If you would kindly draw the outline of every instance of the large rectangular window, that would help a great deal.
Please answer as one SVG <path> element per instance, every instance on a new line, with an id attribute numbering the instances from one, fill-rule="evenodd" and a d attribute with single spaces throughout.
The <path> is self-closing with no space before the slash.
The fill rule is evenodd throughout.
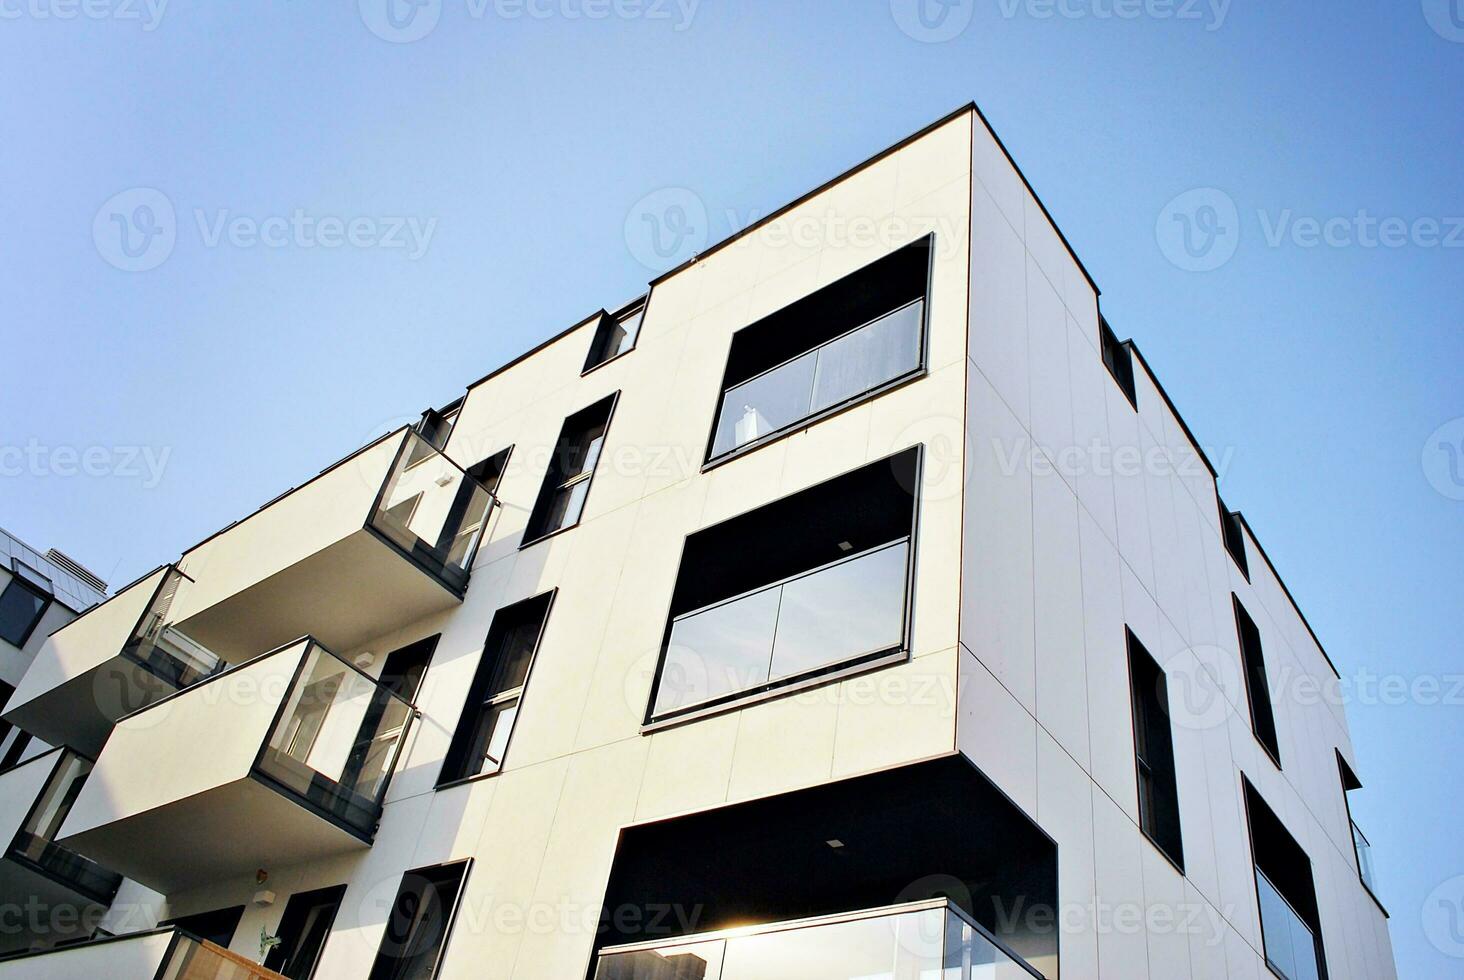
<path id="1" fill-rule="evenodd" d="M 384 934 L 368 980 L 430 980 L 437 975 L 468 866 L 467 861 L 454 864 L 410 871 L 404 875 L 388 917 Z"/>
<path id="2" fill-rule="evenodd" d="M 580 411 L 566 419 L 556 442 L 539 496 L 530 515 L 524 538 L 526 545 L 559 530 L 576 525 L 580 520 L 611 418 L 617 396 L 610 396 Z"/>
<path id="3" fill-rule="evenodd" d="M 1253 731 L 1279 768 L 1280 760 L 1278 733 L 1274 716 L 1259 630 L 1236 596 L 1232 593 L 1232 598 L 1240 645 L 1242 664 L 1246 680 L 1248 700 Z"/>
<path id="4" fill-rule="evenodd" d="M 684 549 L 647 722 L 662 721 L 712 709 L 856 667 L 904 655 L 919 451 L 916 447 L 692 535 Z"/>
<path id="5" fill-rule="evenodd" d="M 733 338 L 708 455 L 709 462 L 767 442 L 921 373 L 924 365 L 926 311 L 933 235 L 911 244 L 737 332 Z"/>
<path id="6" fill-rule="evenodd" d="M 499 610 L 494 616 L 479 664 L 469 688 L 467 700 L 453 737 L 438 783 L 443 785 L 501 770 L 505 758 L 514 724 L 553 598 L 550 592 Z"/>
<path id="7" fill-rule="evenodd" d="M 1163 671 L 1130 630 L 1127 637 L 1132 693 L 1132 707 L 1141 830 L 1182 871 L 1184 866 L 1178 795 L 1166 679 Z"/>
<path id="8" fill-rule="evenodd" d="M 1327 974 L 1316 893 L 1309 858 L 1248 780 L 1242 779 L 1252 850 L 1265 959 L 1271 970 L 1284 980 L 1326 980 Z"/>
<path id="9" fill-rule="evenodd" d="M 0 638 L 17 647 L 23 647 L 44 615 L 53 595 L 49 579 L 17 560 L 12 560 L 12 576 L 0 592 Z"/>

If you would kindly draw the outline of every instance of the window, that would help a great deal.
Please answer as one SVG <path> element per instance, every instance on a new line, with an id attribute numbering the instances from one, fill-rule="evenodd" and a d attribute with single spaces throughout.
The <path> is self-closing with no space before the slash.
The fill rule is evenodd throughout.
<path id="1" fill-rule="evenodd" d="M 1127 637 L 1132 693 L 1132 707 L 1141 830 L 1182 872 L 1184 866 L 1177 786 L 1166 682 L 1164 672 L 1130 630 Z"/>
<path id="2" fill-rule="evenodd" d="M 617 397 L 612 395 L 566 419 L 557 440 L 541 491 L 529 519 L 524 539 L 526 545 L 555 532 L 575 525 L 579 522 Z"/>
<path id="3" fill-rule="evenodd" d="M 764 444 L 918 375 L 924 370 L 925 322 L 933 236 L 925 237 L 737 332 L 732 339 L 708 455 L 709 462 Z"/>
<path id="4" fill-rule="evenodd" d="M 1350 828 L 1359 878 L 1370 894 L 1376 895 L 1376 884 L 1370 843 L 1352 817 L 1350 806 L 1350 792 L 1362 789 L 1362 784 L 1341 754 L 1336 752 L 1342 787 L 1344 807 Z"/>
<path id="5" fill-rule="evenodd" d="M 1128 345 L 1119 341 L 1106 320 L 1100 316 L 1100 335 L 1102 359 L 1109 372 L 1135 410 L 1137 405 L 1132 353 Z"/>
<path id="6" fill-rule="evenodd" d="M 51 601 L 52 595 L 49 579 L 17 560 L 12 560 L 12 577 L 0 593 L 0 637 L 17 647 L 23 647 L 40 621 Z"/>
<path id="7" fill-rule="evenodd" d="M 495 613 L 478 667 L 469 688 L 467 701 L 450 745 L 439 780 L 439 786 L 499 771 L 502 767 L 519 707 L 553 598 L 553 591 L 502 609 Z"/>
<path id="8" fill-rule="evenodd" d="M 448 937 L 468 863 L 462 863 L 410 871 L 404 875 L 389 913 L 383 937 L 368 980 L 429 980 L 436 975 Z"/>
<path id="9" fill-rule="evenodd" d="M 291 895 L 275 934 L 281 942 L 270 950 L 264 962 L 265 967 L 293 980 L 309 980 L 315 969 L 339 908 L 346 886 L 340 885 Z"/>
<path id="10" fill-rule="evenodd" d="M 616 314 L 601 312 L 583 372 L 587 373 L 597 367 L 634 349 L 645 312 L 646 300 L 642 299 Z"/>
<path id="11" fill-rule="evenodd" d="M 468 476 L 480 483 L 490 494 L 496 495 L 513 448 L 510 446 L 494 454 L 471 467 L 466 471 Z"/>
<path id="12" fill-rule="evenodd" d="M 1265 959 L 1271 970 L 1284 980 L 1326 980 L 1327 975 L 1316 894 L 1309 858 L 1248 780 L 1242 779 L 1252 850 Z"/>
<path id="13" fill-rule="evenodd" d="M 160 926 L 170 926 L 178 928 L 200 939 L 206 940 L 226 949 L 231 943 L 244 912 L 244 905 L 239 905 L 170 919 L 159 923 Z"/>
<path id="14" fill-rule="evenodd" d="M 388 690 L 406 702 L 414 702 L 441 635 L 437 634 L 394 651 L 388 655 L 378 680 Z"/>
<path id="15" fill-rule="evenodd" d="M 1222 535 L 1225 549 L 1248 582 L 1250 578 L 1241 517 L 1239 513 L 1230 511 L 1222 500 L 1219 504 L 1220 510 Z"/>
<path id="16" fill-rule="evenodd" d="M 416 426 L 418 432 L 428 444 L 439 451 L 444 449 L 457 419 L 461 405 L 461 398 L 440 411 L 432 409 L 426 410 Z"/>
<path id="17" fill-rule="evenodd" d="M 1279 768 L 1280 762 L 1278 734 L 1273 712 L 1259 630 L 1236 596 L 1231 594 L 1239 638 L 1243 671 L 1245 676 L 1253 732 Z"/>
<path id="18" fill-rule="evenodd" d="M 646 723 L 697 715 L 785 688 L 803 687 L 851 669 L 877 666 L 904 657 L 919 451 L 916 447 L 694 534 L 685 543 Z"/>

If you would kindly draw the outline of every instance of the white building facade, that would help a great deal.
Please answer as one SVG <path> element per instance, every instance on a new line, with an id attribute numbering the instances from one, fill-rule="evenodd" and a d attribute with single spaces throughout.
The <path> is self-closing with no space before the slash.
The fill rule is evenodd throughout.
<path id="1" fill-rule="evenodd" d="M 1244 521 L 1220 502 L 1213 468 L 1140 355 L 1101 320 L 1097 288 L 974 105 L 955 113 L 654 282 L 643 301 L 593 316 L 469 387 L 463 398 L 356 452 L 49 635 L 5 708 L 5 721 L 75 755 L 89 771 L 51 830 L 55 845 L 127 879 L 90 942 L 0 960 L 0 977 L 599 978 L 606 980 L 850 980 L 857 977 L 1386 978 L 1394 975 L 1387 923 L 1346 798 L 1359 784 L 1333 666 Z M 26 935 L 37 949 L 72 936 Z"/>

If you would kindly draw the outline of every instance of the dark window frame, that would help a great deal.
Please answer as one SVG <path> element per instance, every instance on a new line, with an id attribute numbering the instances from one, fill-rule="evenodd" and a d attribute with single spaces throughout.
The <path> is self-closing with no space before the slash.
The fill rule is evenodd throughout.
<path id="1" fill-rule="evenodd" d="M 1278 726 L 1266 671 L 1263 645 L 1258 626 L 1245 608 L 1237 594 L 1232 593 L 1232 602 L 1243 676 L 1244 676 L 1252 733 L 1278 770 L 1282 768 Z"/>
<path id="2" fill-rule="evenodd" d="M 1217 502 L 1219 511 L 1222 539 L 1226 551 L 1247 582 L 1251 582 L 1249 563 L 1244 541 L 1245 535 L 1241 515 L 1237 512 L 1231 511 L 1217 495 Z"/>
<path id="3" fill-rule="evenodd" d="M 581 523 L 593 488 L 593 481 L 598 472 L 600 461 L 604 458 L 621 392 L 617 390 L 566 417 L 554 442 L 549 463 L 533 507 L 530 511 L 519 550 L 525 549 L 576 527 Z M 585 473 L 576 474 L 572 479 L 551 483 L 563 452 L 567 426 L 574 419 L 607 402 L 600 447 L 593 466 Z M 536 526 L 543 521 L 543 511 L 556 493 L 580 482 L 586 483 L 585 498 L 575 520 L 546 531 Z"/>
<path id="4" fill-rule="evenodd" d="M 1240 774 L 1242 808 L 1246 823 L 1246 840 L 1249 847 L 1252 872 L 1253 894 L 1257 904 L 1257 932 L 1261 939 L 1261 955 L 1268 971 L 1278 978 L 1283 978 L 1283 974 L 1272 965 L 1265 941 L 1265 933 L 1258 875 L 1264 875 L 1294 914 L 1313 930 L 1320 980 L 1329 980 L 1325 941 L 1320 928 L 1320 920 L 1315 924 L 1310 923 L 1289 897 L 1282 892 L 1279 883 L 1263 870 L 1257 857 L 1256 816 L 1252 807 L 1252 799 L 1264 807 L 1268 816 L 1287 836 L 1291 845 L 1307 861 L 1306 876 L 1318 905 L 1318 921 L 1320 917 L 1319 899 L 1316 895 L 1316 881 L 1314 867 L 1309 855 L 1285 826 L 1280 817 L 1242 770 Z"/>
<path id="5" fill-rule="evenodd" d="M 297 892 L 289 896 L 275 933 L 282 941 L 269 950 L 262 965 L 286 976 L 285 968 L 292 965 L 285 961 L 287 956 L 296 954 L 294 949 L 286 952 L 286 943 L 297 945 L 304 937 L 285 937 L 283 933 L 291 912 L 291 906 L 298 900 L 311 900 L 334 897 L 335 905 L 325 925 L 325 933 L 306 972 L 297 980 L 308 980 L 314 976 L 331 937 L 334 921 L 338 915 L 347 886 L 341 884 Z"/>
<path id="6" fill-rule="evenodd" d="M 1132 630 L 1126 627 L 1126 661 L 1129 673 L 1132 729 L 1140 832 L 1181 874 L 1185 874 L 1182 821 L 1166 674 L 1162 667 Z M 1173 854 L 1169 844 L 1163 841 L 1161 823 L 1164 819 L 1173 820 Z M 1146 683 L 1134 669 L 1140 657 L 1145 670 L 1152 673 Z M 1145 743 L 1162 735 L 1163 743 L 1150 746 L 1147 755 L 1155 758 L 1146 758 Z M 1155 803 L 1168 803 L 1168 813 L 1156 813 Z M 1166 788 L 1171 792 L 1161 799 L 1156 793 Z M 1150 778 L 1149 791 L 1146 795 L 1145 775 Z M 1156 731 L 1161 719 L 1163 732 Z M 1149 713 L 1157 712 L 1157 718 Z"/>
<path id="7" fill-rule="evenodd" d="M 932 232 L 894 249 L 836 280 L 740 328 L 732 334 L 713 412 L 701 471 L 706 472 L 761 448 L 808 429 L 819 423 L 927 376 L 929 372 L 929 340 L 935 263 L 936 235 Z M 923 303 L 917 364 L 914 368 L 838 403 L 819 410 L 747 442 L 719 453 L 715 451 L 717 434 L 729 387 L 727 383 L 734 347 L 739 336 L 824 290 L 832 289 L 866 272 L 870 266 L 921 243 L 928 249 L 925 286 L 922 296 L 899 305 L 871 319 L 843 330 L 809 349 L 793 355 L 732 385 L 736 387 L 806 355 L 815 350 L 918 302 Z"/>
<path id="8" fill-rule="evenodd" d="M 498 501 L 498 490 L 511 462 L 515 445 L 511 444 L 501 449 L 494 451 L 465 470 L 466 474 L 480 483 L 492 496 L 494 500 Z M 490 465 L 501 458 L 496 468 Z"/>
<path id="9" fill-rule="evenodd" d="M 494 620 L 506 613 L 511 616 L 523 607 L 536 603 L 544 603 L 544 609 L 525 671 L 523 682 L 517 687 L 490 697 L 487 690 L 493 679 L 501 651 L 489 649 L 494 637 L 494 623 L 490 622 L 489 632 L 451 737 L 434 789 L 438 791 L 494 777 L 503 773 L 536 663 L 542 648 L 558 592 L 557 587 L 499 608 L 494 614 Z M 506 700 L 515 691 L 517 710 L 503 749 L 503 758 L 493 770 L 467 773 L 460 771 L 468 761 L 465 757 L 472 733 L 480 722 L 481 715 L 490 707 Z"/>
<path id="10" fill-rule="evenodd" d="M 48 581 L 44 575 L 17 559 L 12 559 L 11 578 L 0 591 L 0 598 L 12 588 L 16 588 L 39 600 L 40 604 L 32 619 L 20 634 L 18 640 L 0 633 L 0 640 L 10 643 L 19 649 L 24 647 L 34 634 L 55 600 L 54 594 L 46 591 L 37 583 L 21 572 L 23 568 Z"/>
<path id="11" fill-rule="evenodd" d="M 1135 372 L 1133 362 L 1133 353 L 1128 343 L 1120 341 L 1105 318 L 1100 313 L 1099 320 L 1100 344 L 1100 355 L 1106 369 L 1136 412 L 1138 408 Z"/>
<path id="12" fill-rule="evenodd" d="M 924 477 L 925 445 L 918 443 L 834 476 L 696 530 L 693 534 L 721 526 L 756 512 L 766 506 L 824 485 L 867 468 L 889 463 L 909 452 L 914 454 L 914 481 L 911 491 L 911 522 L 908 535 L 832 563 L 837 564 L 893 545 L 903 539 L 907 547 L 900 644 L 887 650 L 871 652 L 784 680 L 770 681 L 659 717 L 655 715 L 655 707 L 667 659 L 668 645 L 677 616 L 672 614 L 672 598 L 668 598 L 664 630 L 640 728 L 642 736 L 772 700 L 792 696 L 803 691 L 909 661 L 912 641 L 920 530 L 921 492 Z M 691 534 L 683 538 L 677 564 L 679 576 Z M 753 594 L 784 580 L 778 579 L 745 593 Z M 788 578 L 795 581 L 818 569 L 809 569 Z M 711 604 L 708 608 L 731 601 L 734 596 Z"/>
<path id="13" fill-rule="evenodd" d="M 1350 793 L 1362 789 L 1363 785 L 1340 751 L 1334 748 L 1334 752 L 1338 766 L 1345 814 L 1348 824 L 1349 836 L 1360 831 L 1352 815 L 1350 807 Z M 1378 907 L 1385 919 L 1392 917 L 1365 878 L 1361 863 L 1361 857 L 1357 850 L 1356 837 L 1352 837 L 1354 861 L 1359 881 L 1364 890 Z"/>
<path id="14" fill-rule="evenodd" d="M 442 935 L 429 977 L 435 978 L 440 975 L 452 937 L 457 915 L 461 907 L 474 861 L 468 858 L 408 870 L 401 875 L 392 903 L 367 980 L 391 980 L 392 959 L 386 959 L 382 947 L 387 939 L 387 932 L 391 927 L 391 915 L 402 895 L 402 887 L 410 876 L 416 876 L 430 880 L 433 873 L 461 869 L 457 876 L 457 883 L 452 901 L 446 912 Z"/>
<path id="15" fill-rule="evenodd" d="M 613 313 L 601 309 L 581 373 L 582 377 L 631 353 L 637 349 L 651 295 L 647 294 Z M 638 316 L 640 320 L 628 346 L 612 354 L 605 354 L 603 348 L 607 343 L 612 331 L 629 319 Z"/>

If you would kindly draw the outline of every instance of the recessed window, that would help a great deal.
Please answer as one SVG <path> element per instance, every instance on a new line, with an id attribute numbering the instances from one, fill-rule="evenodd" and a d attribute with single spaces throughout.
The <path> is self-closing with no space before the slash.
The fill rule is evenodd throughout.
<path id="1" fill-rule="evenodd" d="M 502 768 L 521 701 L 552 601 L 552 592 L 498 610 L 494 616 L 480 661 L 468 691 L 468 696 L 439 778 L 439 786 L 497 771 Z"/>
<path id="2" fill-rule="evenodd" d="M 1265 959 L 1271 970 L 1283 980 L 1327 980 L 1327 973 L 1315 887 L 1309 857 L 1247 779 L 1243 780 L 1246 810 L 1251 841 Z"/>
<path id="3" fill-rule="evenodd" d="M 454 864 L 410 871 L 404 875 L 390 910 L 384 934 L 368 980 L 429 980 L 437 975 L 468 865 L 467 861 Z"/>
<path id="4" fill-rule="evenodd" d="M 1106 320 L 1100 317 L 1099 323 L 1102 358 L 1107 369 L 1132 406 L 1137 409 L 1137 402 L 1132 354 L 1128 345 L 1119 341 Z"/>
<path id="5" fill-rule="evenodd" d="M 919 453 L 917 447 L 701 531 L 686 539 L 647 723 L 676 719 L 736 704 L 786 688 L 802 686 L 854 668 L 875 666 L 904 656 Z"/>
<path id="6" fill-rule="evenodd" d="M 1250 578 L 1248 563 L 1244 540 L 1244 533 L 1240 513 L 1229 511 L 1222 499 L 1219 503 L 1223 541 L 1227 552 L 1248 582 Z"/>
<path id="7" fill-rule="evenodd" d="M 1237 597 L 1233 593 L 1232 598 L 1240 645 L 1242 664 L 1246 680 L 1248 700 L 1253 732 L 1279 767 L 1280 763 L 1279 743 L 1259 630 Z"/>
<path id="8" fill-rule="evenodd" d="M 778 438 L 918 374 L 923 370 L 927 299 L 933 236 L 911 244 L 735 333 L 722 385 L 708 459 L 715 460 Z"/>
<path id="9" fill-rule="evenodd" d="M 387 657 L 377 681 L 389 691 L 408 703 L 414 702 L 440 638 L 437 634 L 391 652 Z"/>
<path id="10" fill-rule="evenodd" d="M 416 426 L 418 433 L 435 449 L 439 451 L 445 448 L 459 413 L 462 401 L 460 400 L 441 410 L 430 409 L 424 412 L 422 417 Z"/>
<path id="11" fill-rule="evenodd" d="M 569 417 L 564 423 L 554 449 L 541 491 L 529 519 L 523 542 L 528 544 L 557 531 L 576 525 L 580 520 L 611 418 L 616 396 L 610 396 Z"/>
<path id="12" fill-rule="evenodd" d="M 313 975 L 347 886 L 339 885 L 327 888 L 293 894 L 289 899 L 275 934 L 281 941 L 269 951 L 263 965 L 290 980 L 308 980 Z"/>
<path id="13" fill-rule="evenodd" d="M 27 642 L 43 616 L 52 599 L 49 582 L 44 576 L 18 561 L 12 560 L 12 577 L 0 593 L 0 637 L 17 647 L 22 647 Z"/>
<path id="14" fill-rule="evenodd" d="M 244 905 L 239 905 L 170 919 L 160 922 L 159 926 L 170 926 L 183 930 L 196 937 L 227 949 L 232 941 L 245 909 Z"/>
<path id="15" fill-rule="evenodd" d="M 583 371 L 587 372 L 633 349 L 636 343 L 646 309 L 646 300 L 640 300 L 616 314 L 602 312 L 594 334 L 590 350 Z"/>
<path id="16" fill-rule="evenodd" d="M 1147 837 L 1182 871 L 1184 866 L 1178 795 L 1166 679 L 1163 671 L 1131 631 L 1127 635 L 1131 682 L 1134 737 L 1139 798 L 1140 826 Z"/>
<path id="17" fill-rule="evenodd" d="M 468 476 L 480 483 L 490 494 L 496 495 L 514 447 L 510 446 L 495 453 L 466 470 Z"/>

